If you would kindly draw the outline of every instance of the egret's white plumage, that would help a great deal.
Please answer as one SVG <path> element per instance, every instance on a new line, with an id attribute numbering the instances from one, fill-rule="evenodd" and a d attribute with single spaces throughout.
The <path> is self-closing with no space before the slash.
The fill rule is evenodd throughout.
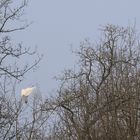
<path id="1" fill-rule="evenodd" d="M 22 89 L 21 92 L 21 96 L 23 101 L 26 103 L 28 102 L 28 96 L 34 92 L 35 88 L 36 87 L 32 87 L 30 88 Z"/>
<path id="2" fill-rule="evenodd" d="M 34 88 L 33 86 L 32 88 L 28 88 L 24 89 L 21 90 L 21 96 L 28 96 L 33 92 Z"/>

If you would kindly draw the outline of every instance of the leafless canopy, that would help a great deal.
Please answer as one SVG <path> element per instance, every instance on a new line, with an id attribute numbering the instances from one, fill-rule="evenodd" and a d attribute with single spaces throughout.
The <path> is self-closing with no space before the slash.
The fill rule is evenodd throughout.
<path id="1" fill-rule="evenodd" d="M 51 106 L 53 106 L 57 117 L 57 121 L 55 121 L 54 126 L 51 131 L 50 139 L 71 140 L 140 140 L 140 100 L 140 52 L 139 37 L 135 27 L 127 27 L 125 28 L 113 25 L 107 25 L 101 28 L 102 38 L 98 42 L 100 43 L 92 43 L 87 40 L 83 41 L 80 46 L 80 50 L 76 53 L 79 57 L 78 66 L 80 67 L 75 70 L 71 70 L 65 71 L 63 76 L 61 77 L 62 85 L 60 86 L 60 90 L 58 90 L 59 95 L 51 102 Z"/>
<path id="2" fill-rule="evenodd" d="M 17 1 L 17 4 L 12 4 L 16 1 L 10 0 L 0 0 L 0 138 L 1 140 L 22 139 L 41 139 L 43 136 L 43 128 L 42 131 L 39 130 L 45 118 L 41 115 L 41 111 L 37 112 L 39 107 L 38 105 L 34 103 L 34 106 L 31 111 L 30 119 L 23 119 L 22 115 L 23 116 L 25 115 L 24 110 L 25 110 L 20 100 L 17 100 L 17 96 L 15 92 L 15 83 L 22 81 L 24 79 L 24 75 L 30 70 L 37 66 L 41 59 L 41 57 L 37 55 L 37 52 L 25 47 L 20 43 L 18 44 L 14 44 L 14 39 L 13 41 L 12 35 L 16 31 L 20 31 L 25 29 L 28 25 L 25 21 L 21 19 L 22 14 L 25 7 L 27 3 L 27 1 Z M 31 57 L 32 59 L 32 57 L 36 59 L 34 62 L 28 61 L 30 64 L 25 63 L 24 60 Z M 34 128 L 36 124 L 37 123 L 38 123 L 38 125 L 35 130 Z M 21 3 L 18 7 L 19 2 L 21 2 Z M 37 102 L 39 105 L 39 100 Z M 41 120 L 38 119 L 41 118 Z"/>
<path id="3" fill-rule="evenodd" d="M 1 0 L 0 3 L 0 139 L 7 140 L 15 139 L 19 140 L 23 139 L 28 140 L 101 140 L 140 140 L 140 61 L 140 50 L 139 37 L 135 27 L 127 27 L 125 28 L 113 25 L 106 25 L 101 28 L 101 38 L 97 43 L 93 43 L 88 40 L 81 42 L 79 51 L 75 51 L 79 58 L 76 69 L 66 70 L 60 79 L 61 83 L 60 87 L 57 92 L 56 97 L 46 99 L 44 103 L 38 98 L 34 98 L 30 110 L 30 119 L 25 114 L 26 109 L 16 97 L 9 96 L 15 92 L 13 86 L 12 91 L 9 87 L 13 79 L 19 81 L 23 79 L 24 74 L 37 65 L 40 60 L 40 56 L 32 65 L 25 64 L 22 68 L 19 63 L 25 61 L 21 59 L 24 56 L 33 56 L 37 52 L 30 52 L 30 50 L 21 45 L 23 44 L 13 45 L 10 34 L 15 31 L 24 29 L 28 26 L 27 24 L 20 27 L 15 26 L 16 28 L 9 26 L 14 22 L 21 21 L 20 17 L 21 17 L 23 10 L 27 3 L 24 0 L 19 7 L 13 7 L 13 0 Z"/>

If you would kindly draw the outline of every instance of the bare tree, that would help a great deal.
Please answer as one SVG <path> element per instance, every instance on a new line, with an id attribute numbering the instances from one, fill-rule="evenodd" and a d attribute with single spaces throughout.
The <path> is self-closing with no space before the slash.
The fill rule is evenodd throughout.
<path id="1" fill-rule="evenodd" d="M 12 77 L 18 80 L 22 80 L 21 79 L 27 71 L 31 69 L 35 66 L 37 65 L 41 58 L 40 57 L 31 65 L 24 65 L 22 69 L 20 69 L 20 65 L 17 64 L 19 60 L 19 62 L 24 62 L 20 60 L 22 60 L 22 56 L 25 55 L 32 55 L 36 53 L 35 51 L 31 52 L 30 53 L 30 48 L 26 48 L 21 45 L 23 44 L 14 45 L 12 42 L 11 37 L 9 34 L 15 31 L 24 29 L 29 25 L 25 23 L 24 23 L 25 25 L 20 26 L 22 27 L 17 27 L 17 25 L 14 26 L 16 27 L 11 27 L 12 25 L 10 24 L 16 24 L 12 22 L 20 21 L 20 17 L 22 14 L 23 10 L 27 3 L 25 0 L 24 1 L 23 0 L 21 5 L 17 7 L 13 7 L 12 2 L 13 4 L 12 0 L 2 0 L 4 1 L 0 1 L 0 76 L 6 75 L 10 77 Z M 10 64 L 9 62 L 10 60 Z"/>
<path id="2" fill-rule="evenodd" d="M 26 1 L 22 1 L 21 5 L 15 8 L 12 0 L 1 0 L 0 3 L 0 139 L 5 140 L 10 140 L 14 139 L 19 140 L 23 139 L 28 140 L 109 140 L 140 140 L 140 107 L 139 103 L 140 99 L 139 94 L 140 96 L 140 52 L 139 37 L 135 27 L 128 27 L 124 28 L 119 26 L 109 25 L 102 27 L 102 37 L 99 41 L 99 43 L 92 43 L 87 40 L 83 41 L 80 46 L 80 50 L 75 53 L 79 56 L 78 66 L 77 70 L 66 70 L 61 78 L 60 76 L 61 84 L 57 97 L 48 99 L 43 103 L 41 99 L 34 97 L 28 111 L 26 104 L 23 105 L 20 100 L 16 98 L 15 92 L 15 88 L 18 82 L 24 79 L 24 75 L 38 64 L 41 58 L 39 57 L 32 65 L 24 64 L 23 56 L 32 56 L 36 54 L 35 50 L 31 53 L 29 48 L 25 48 L 22 44 L 14 45 L 10 34 L 16 31 L 25 29 L 28 25 L 23 23 L 22 26 L 16 27 L 20 24 L 15 24 L 15 22 L 19 22 L 23 11 L 27 3 Z M 31 113 L 26 117 L 26 111 Z M 22 61 L 22 67 L 20 64 Z"/>
<path id="3" fill-rule="evenodd" d="M 140 71 L 140 48 L 138 34 L 134 27 L 127 27 L 125 28 L 113 25 L 109 25 L 102 27 L 102 37 L 99 41 L 99 43 L 92 43 L 87 40 L 81 43 L 80 51 L 76 52 L 80 58 L 78 63 L 79 67 L 77 71 L 71 70 L 65 71 L 64 75 L 60 79 L 62 83 L 58 92 L 58 96 L 52 101 L 50 101 L 50 106 L 54 109 L 52 109 L 56 114 L 57 118 L 51 131 L 52 132 L 49 138 L 53 140 L 55 139 L 68 140 L 132 140 L 136 140 L 140 139 L 140 123 L 139 112 L 140 78 L 139 79 Z M 47 111 L 48 104 L 46 108 Z"/>
<path id="4" fill-rule="evenodd" d="M 45 139 L 43 135 L 44 135 L 44 132 L 42 126 L 43 122 L 47 118 L 43 116 L 42 113 L 40 106 L 40 101 L 35 99 L 34 98 L 35 103 L 33 105 L 31 109 L 31 118 L 24 118 L 24 112 L 26 107 L 23 106 L 21 102 L 17 97 L 15 92 L 15 88 L 18 82 L 22 81 L 24 79 L 24 75 L 30 70 L 37 66 L 41 59 L 41 57 L 37 55 L 37 52 L 25 47 L 20 43 L 21 44 L 14 44 L 12 39 L 11 34 L 12 33 L 19 30 L 20 31 L 25 29 L 28 25 L 27 23 L 22 20 L 21 19 L 22 14 L 24 9 L 27 4 L 27 0 L 20 1 L 21 3 L 19 6 L 14 4 L 14 0 L 1 0 L 0 3 L 0 139 L 5 140 L 18 139 L 16 140 L 25 139 L 36 139 L 41 140 Z M 30 64 L 24 63 L 24 58 L 27 57 L 34 57 L 32 56 L 37 56 L 36 60 Z M 19 26 L 18 28 L 19 22 L 21 26 Z"/>

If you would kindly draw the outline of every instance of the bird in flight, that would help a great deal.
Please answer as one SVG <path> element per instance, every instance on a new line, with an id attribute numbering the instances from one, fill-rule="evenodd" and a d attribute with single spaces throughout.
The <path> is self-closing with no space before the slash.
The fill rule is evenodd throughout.
<path id="1" fill-rule="evenodd" d="M 31 88 L 22 89 L 21 92 L 21 96 L 23 101 L 27 104 L 28 102 L 28 96 L 34 92 L 35 88 L 36 87 L 29 87 Z"/>

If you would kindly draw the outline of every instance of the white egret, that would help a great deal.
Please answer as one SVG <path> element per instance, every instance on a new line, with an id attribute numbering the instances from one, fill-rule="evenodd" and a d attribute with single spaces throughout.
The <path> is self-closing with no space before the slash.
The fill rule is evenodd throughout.
<path id="1" fill-rule="evenodd" d="M 27 104 L 28 100 L 28 96 L 33 93 L 36 87 L 32 87 L 30 88 L 22 89 L 21 92 L 21 96 L 23 101 Z"/>

